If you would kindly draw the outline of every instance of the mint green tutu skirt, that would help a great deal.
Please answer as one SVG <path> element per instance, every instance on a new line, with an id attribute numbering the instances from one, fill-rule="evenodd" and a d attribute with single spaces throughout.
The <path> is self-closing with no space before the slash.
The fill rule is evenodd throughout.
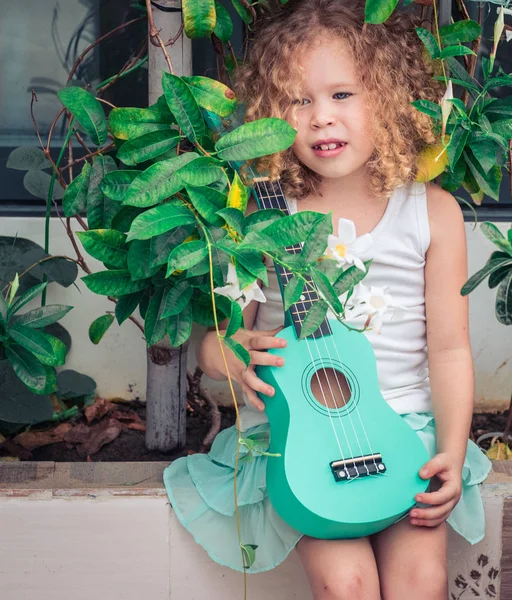
<path id="1" fill-rule="evenodd" d="M 244 571 L 237 532 L 233 486 L 235 458 L 238 436 L 237 430 L 234 426 L 219 432 L 208 454 L 195 454 L 177 459 L 164 470 L 164 482 L 172 507 L 180 522 L 193 536 L 196 542 L 202 546 L 213 560 L 222 565 L 240 571 Z M 237 478 L 237 489 L 242 543 L 257 545 L 255 562 L 247 572 L 254 573 L 270 570 L 280 564 L 297 544 L 302 534 L 288 526 L 273 510 L 266 492 L 266 462 L 273 459 L 260 455 L 255 455 L 254 460 L 240 463 Z M 453 529 L 473 545 L 484 537 L 485 525 L 483 505 L 478 484 L 485 480 L 491 468 L 491 463 L 477 445 L 469 440 L 463 471 L 462 497 L 447 520 Z M 401 416 L 417 432 L 432 458 L 436 453 L 436 437 L 433 413 L 409 413 Z M 244 436 L 262 431 L 269 431 L 267 422 L 244 431 Z M 245 446 L 240 448 L 240 458 L 246 454 Z"/>

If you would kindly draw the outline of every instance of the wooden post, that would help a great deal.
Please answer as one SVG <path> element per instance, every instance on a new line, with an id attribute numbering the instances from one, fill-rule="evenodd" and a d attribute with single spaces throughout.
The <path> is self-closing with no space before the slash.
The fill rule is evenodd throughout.
<path id="1" fill-rule="evenodd" d="M 177 348 L 172 348 L 167 335 L 162 341 L 147 349 L 146 424 L 146 447 L 151 450 L 167 451 L 183 447 L 186 442 L 187 344 Z M 174 38 L 179 33 L 182 22 L 181 0 L 156 0 L 151 2 L 154 22 L 164 43 Z M 162 72 L 169 70 L 161 47 L 153 45 L 150 39 L 148 64 L 149 74 L 149 104 L 153 104 L 162 93 L 161 80 Z M 174 75 L 192 75 L 191 40 L 182 34 L 174 44 L 166 47 L 171 60 Z"/>

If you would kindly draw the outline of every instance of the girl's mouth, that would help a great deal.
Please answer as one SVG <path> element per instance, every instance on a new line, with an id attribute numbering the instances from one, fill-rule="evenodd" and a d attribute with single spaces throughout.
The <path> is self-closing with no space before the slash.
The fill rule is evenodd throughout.
<path id="1" fill-rule="evenodd" d="M 332 157 L 336 156 L 341 153 L 348 143 L 345 142 L 332 142 L 330 143 L 320 144 L 312 146 L 313 153 L 319 157 Z"/>

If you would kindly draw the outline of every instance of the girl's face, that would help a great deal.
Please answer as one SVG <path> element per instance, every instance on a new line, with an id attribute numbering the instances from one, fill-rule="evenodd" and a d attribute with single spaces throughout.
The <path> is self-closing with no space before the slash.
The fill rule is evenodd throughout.
<path id="1" fill-rule="evenodd" d="M 321 42 L 309 48 L 303 59 L 304 80 L 302 97 L 296 101 L 295 122 L 290 117 L 290 122 L 299 130 L 292 149 L 301 162 L 324 178 L 340 178 L 359 173 L 364 176 L 366 164 L 374 149 L 369 129 L 369 120 L 362 90 L 358 84 L 353 60 L 340 42 L 330 36 L 321 36 Z"/>

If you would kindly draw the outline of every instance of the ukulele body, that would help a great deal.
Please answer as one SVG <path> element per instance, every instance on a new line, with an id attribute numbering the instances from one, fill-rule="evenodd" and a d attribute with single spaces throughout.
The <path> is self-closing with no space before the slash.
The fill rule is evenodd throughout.
<path id="1" fill-rule="evenodd" d="M 396 522 L 415 505 L 415 495 L 425 491 L 430 481 L 419 478 L 419 470 L 430 458 L 418 434 L 384 401 L 378 385 L 375 355 L 370 343 L 362 333 L 350 330 L 336 320 L 328 320 L 332 333 L 316 339 L 298 340 L 293 326 L 289 326 L 278 333 L 288 341 L 287 348 L 268 351 L 285 359 L 284 367 L 256 366 L 257 376 L 275 388 L 274 398 L 259 394 L 265 404 L 270 426 L 270 452 L 281 456 L 267 458 L 267 488 L 270 501 L 281 518 L 296 530 L 312 537 L 324 539 L 358 538 L 378 532 Z M 311 388 L 311 382 L 321 368 L 330 368 L 342 373 L 350 387 L 350 397 L 344 406 L 328 408 L 316 399 Z M 331 397 L 328 386 L 322 385 L 325 395 Z"/>

